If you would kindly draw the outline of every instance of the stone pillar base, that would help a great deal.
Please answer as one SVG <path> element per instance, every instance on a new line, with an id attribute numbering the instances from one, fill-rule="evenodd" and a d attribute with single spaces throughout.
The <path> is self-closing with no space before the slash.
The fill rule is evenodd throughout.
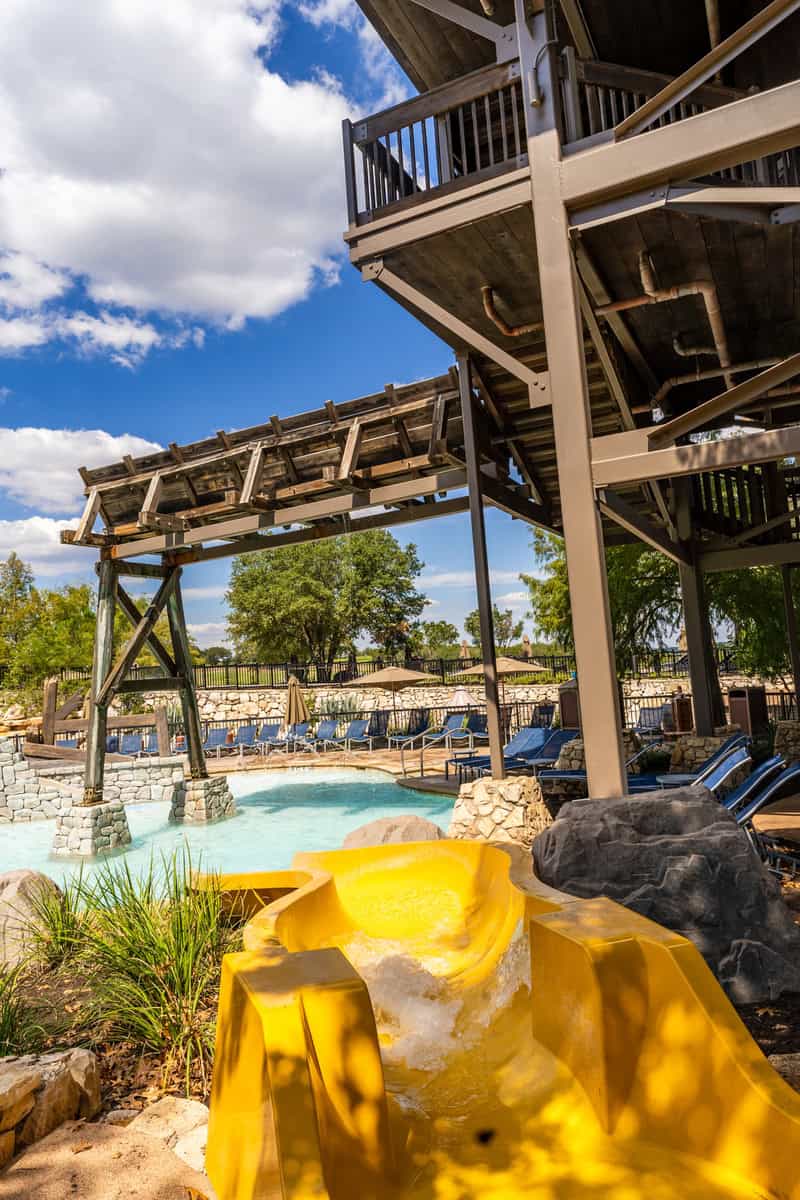
<path id="1" fill-rule="evenodd" d="M 226 776 L 216 775 L 208 778 L 186 780 L 181 784 L 175 786 L 169 820 L 175 823 L 205 823 L 232 817 L 236 811 L 235 799 L 230 791 Z"/>
<path id="2" fill-rule="evenodd" d="M 553 819 L 544 800 L 538 780 L 531 777 L 515 776 L 501 781 L 486 778 L 462 785 L 455 806 L 447 837 L 511 843 L 530 848 L 535 836 L 550 825 Z"/>
<path id="3" fill-rule="evenodd" d="M 56 856 L 89 858 L 98 856 L 128 845 L 132 840 L 124 807 L 118 800 L 91 806 L 75 804 L 65 808 L 56 815 L 56 829 L 52 852 Z"/>

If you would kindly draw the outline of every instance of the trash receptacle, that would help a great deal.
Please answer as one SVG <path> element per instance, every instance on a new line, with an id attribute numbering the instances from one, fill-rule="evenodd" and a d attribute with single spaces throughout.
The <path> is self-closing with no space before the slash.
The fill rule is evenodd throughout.
<path id="1" fill-rule="evenodd" d="M 560 723 L 561 729 L 581 729 L 581 722 L 580 703 L 577 680 L 572 678 L 559 686 L 558 692 Z"/>
<path id="2" fill-rule="evenodd" d="M 765 687 L 756 685 L 728 689 L 730 722 L 739 726 L 743 731 L 753 737 L 759 737 L 769 732 L 769 723 Z"/>
<path id="3" fill-rule="evenodd" d="M 689 696 L 680 693 L 673 696 L 671 700 L 674 732 L 691 732 L 694 726 L 692 702 Z"/>

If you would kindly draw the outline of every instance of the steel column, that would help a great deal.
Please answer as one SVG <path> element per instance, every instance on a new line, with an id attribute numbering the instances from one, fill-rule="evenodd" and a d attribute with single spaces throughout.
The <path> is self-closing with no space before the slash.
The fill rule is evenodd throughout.
<path id="1" fill-rule="evenodd" d="M 101 560 L 98 566 L 98 592 L 91 686 L 91 700 L 86 741 L 86 751 L 83 805 L 102 803 L 108 708 L 106 704 L 97 704 L 96 699 L 110 670 L 113 658 L 114 623 L 116 607 L 118 577 L 116 565 L 112 560 Z"/>
<path id="2" fill-rule="evenodd" d="M 683 605 L 685 630 L 689 663 L 689 672 L 696 733 L 701 736 L 712 736 L 715 727 L 724 724 L 724 714 L 713 647 L 702 573 L 699 567 L 680 562 L 678 566 Z"/>
<path id="3" fill-rule="evenodd" d="M 527 25 L 524 0 L 515 0 L 523 80 L 533 207 L 551 395 L 555 443 L 567 561 L 589 794 L 596 799 L 624 795 L 627 784 L 622 748 L 621 725 L 602 531 L 592 480 L 590 447 L 591 425 L 580 306 L 565 209 L 560 192 L 561 149 L 558 132 L 558 83 L 556 69 L 546 45 L 549 40 L 544 12 L 535 16 L 532 35 Z"/>
<path id="4" fill-rule="evenodd" d="M 167 602 L 167 611 L 174 656 L 178 671 L 184 682 L 180 690 L 180 698 L 191 779 L 207 778 L 200 718 L 192 672 L 191 654 L 186 626 L 180 582 L 176 581 Z"/>
<path id="5" fill-rule="evenodd" d="M 784 563 L 781 568 L 786 627 L 790 661 L 794 683 L 795 697 L 798 713 L 800 717 L 800 648 L 798 644 L 798 638 L 797 619 L 792 590 L 791 580 L 792 566 Z"/>
<path id="6" fill-rule="evenodd" d="M 462 416 L 471 526 L 480 629 L 482 658 L 484 670 L 491 769 L 492 779 L 503 779 L 505 775 L 502 727 L 500 712 L 488 561 L 486 545 L 480 464 L 477 446 L 469 360 L 467 355 L 458 355 L 459 388 Z"/>

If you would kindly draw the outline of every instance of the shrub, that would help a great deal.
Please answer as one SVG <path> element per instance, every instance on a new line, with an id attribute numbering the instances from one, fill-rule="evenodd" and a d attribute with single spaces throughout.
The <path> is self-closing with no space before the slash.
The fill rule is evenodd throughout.
<path id="1" fill-rule="evenodd" d="M 77 877 L 66 882 L 58 893 L 48 888 L 35 888 L 29 898 L 32 915 L 26 923 L 26 934 L 33 962 L 49 969 L 57 968 L 80 954 L 83 946 L 82 935 L 86 920 L 86 910 L 83 900 L 82 870 Z"/>
<path id="2" fill-rule="evenodd" d="M 0 1056 L 31 1053 L 41 1048 L 45 1035 L 44 1030 L 38 1023 L 34 1012 L 22 993 L 20 967 L 10 969 L 0 969 Z"/>
<path id="3" fill-rule="evenodd" d="M 205 1086 L 213 1050 L 215 1010 L 222 954 L 235 947 L 236 937 L 225 914 L 220 887 L 213 877 L 204 889 L 192 887 L 192 865 L 187 852 L 154 863 L 141 875 L 134 878 L 127 864 L 103 866 L 81 890 L 90 914 L 81 929 L 84 959 L 90 972 L 93 1014 L 98 1026 L 98 1035 L 108 1041 L 132 1043 L 162 1056 L 165 1078 L 178 1071 L 183 1075 L 188 1094 L 194 1076 Z"/>

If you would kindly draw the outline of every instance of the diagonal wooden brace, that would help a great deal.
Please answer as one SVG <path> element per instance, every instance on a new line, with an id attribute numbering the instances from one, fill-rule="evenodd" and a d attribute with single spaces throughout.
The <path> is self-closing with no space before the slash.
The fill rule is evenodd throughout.
<path id="1" fill-rule="evenodd" d="M 152 633 L 155 625 L 181 574 L 181 569 L 176 566 L 164 580 L 144 614 L 140 619 L 133 633 L 123 648 L 117 661 L 110 670 L 96 696 L 95 703 L 101 707 L 105 707 L 110 703 L 120 684 L 133 666 L 138 655 Z"/>

